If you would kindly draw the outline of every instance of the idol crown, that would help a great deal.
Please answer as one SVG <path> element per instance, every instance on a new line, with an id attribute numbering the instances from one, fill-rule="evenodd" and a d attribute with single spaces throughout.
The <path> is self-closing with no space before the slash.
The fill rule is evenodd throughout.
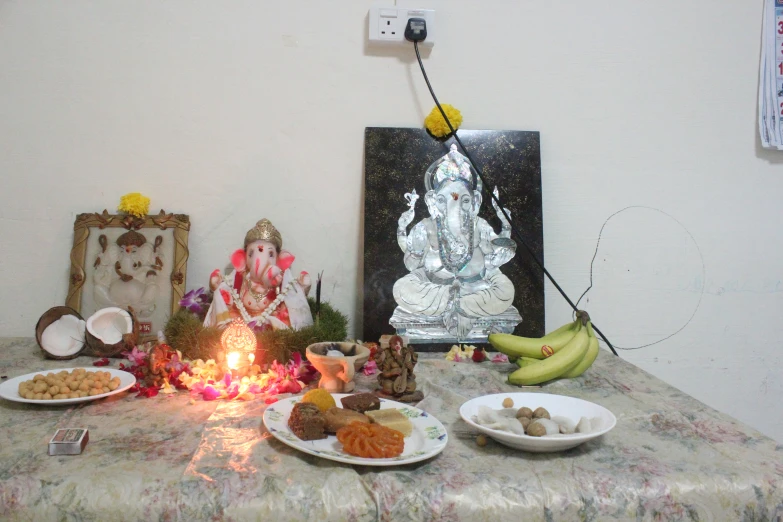
<path id="1" fill-rule="evenodd" d="M 244 244 L 245 249 L 252 242 L 261 240 L 270 242 L 280 251 L 282 247 L 282 237 L 280 233 L 268 219 L 264 218 L 256 223 L 254 227 L 248 231 L 245 237 Z"/>
<path id="2" fill-rule="evenodd" d="M 464 183 L 471 191 L 474 177 L 474 171 L 470 163 L 467 158 L 458 152 L 456 144 L 452 144 L 449 153 L 432 163 L 425 173 L 425 185 L 427 190 L 438 190 L 444 183 L 449 182 L 458 181 Z M 477 179 L 477 190 L 481 191 L 482 187 L 480 179 Z"/>

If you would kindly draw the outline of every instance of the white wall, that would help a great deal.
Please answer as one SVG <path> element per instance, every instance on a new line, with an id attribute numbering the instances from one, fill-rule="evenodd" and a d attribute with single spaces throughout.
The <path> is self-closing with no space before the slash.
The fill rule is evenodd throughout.
<path id="1" fill-rule="evenodd" d="M 419 126 L 432 105 L 409 48 L 374 53 L 365 48 L 367 1 L 332 2 L 52 1 L 0 0 L 0 289 L 0 336 L 30 336 L 41 312 L 64 301 L 75 214 L 114 208 L 123 193 L 139 190 L 152 198 L 152 208 L 189 213 L 193 223 L 188 288 L 204 285 L 211 270 L 222 265 L 256 219 L 268 216 L 278 225 L 301 270 L 326 270 L 325 297 L 351 315 L 360 332 L 363 132 L 365 126 Z M 672 384 L 783 442 L 781 363 L 781 195 L 783 191 L 783 154 L 762 151 L 755 136 L 761 1 L 711 2 L 531 1 L 399 0 L 400 5 L 437 8 L 439 39 L 426 64 L 440 98 L 462 109 L 466 128 L 537 130 L 541 132 L 546 261 L 574 299 L 587 287 L 589 266 L 599 229 L 610 214 L 635 204 L 607 222 L 594 270 L 595 285 L 586 304 L 598 325 L 620 346 L 633 347 L 665 337 L 685 324 L 700 299 L 699 309 L 686 329 L 662 343 L 621 355 Z M 567 320 L 568 308 L 551 287 L 547 294 L 547 322 L 553 327 Z"/>

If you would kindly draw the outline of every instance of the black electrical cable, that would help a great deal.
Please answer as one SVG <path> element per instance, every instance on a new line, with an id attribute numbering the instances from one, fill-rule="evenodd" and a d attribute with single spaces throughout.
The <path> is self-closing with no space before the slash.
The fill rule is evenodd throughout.
<path id="1" fill-rule="evenodd" d="M 575 312 L 578 311 L 577 307 L 564 291 L 545 267 L 525 241 L 503 206 L 485 181 L 482 173 L 479 167 L 470 155 L 469 152 L 460 139 L 437 98 L 426 73 L 420 54 L 417 41 L 413 41 L 417 59 L 429 91 L 435 103 L 456 141 L 460 146 L 467 158 L 473 166 L 476 173 L 481 180 L 484 187 L 505 217 L 517 239 L 524 247 L 539 267 Z M 594 331 L 603 339 L 614 355 L 618 356 L 616 350 L 603 333 L 593 323 L 592 326 Z M 473 177 L 473 189 L 475 190 L 477 183 L 475 174 Z"/>

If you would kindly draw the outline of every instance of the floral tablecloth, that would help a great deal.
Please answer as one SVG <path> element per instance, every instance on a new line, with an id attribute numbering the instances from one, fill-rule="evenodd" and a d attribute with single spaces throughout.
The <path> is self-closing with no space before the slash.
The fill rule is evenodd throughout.
<path id="1" fill-rule="evenodd" d="M 421 354 L 416 378 L 426 397 L 418 406 L 440 419 L 451 435 L 444 453 L 428 461 L 394 468 L 353 467 L 301 453 L 273 439 L 261 424 L 265 402 L 192 401 L 187 392 L 140 399 L 127 392 L 107 399 L 69 406 L 31 405 L 0 400 L 0 519 L 5 520 L 428 520 L 778 520 L 783 514 L 783 447 L 760 433 L 708 407 L 619 358 L 603 351 L 594 366 L 581 378 L 546 385 L 538 391 L 579 397 L 606 406 L 619 418 L 616 428 L 606 435 L 565 453 L 538 455 L 514 451 L 490 441 L 486 447 L 476 446 L 475 435 L 459 417 L 458 408 L 465 400 L 485 394 L 519 390 L 504 383 L 511 365 L 500 363 L 447 362 L 441 355 Z M 90 365 L 94 359 L 82 357 L 67 362 L 44 360 L 32 339 L 1 339 L 0 375 L 11 377 L 35 371 Z M 57 428 L 87 427 L 91 440 L 80 456 L 47 456 L 47 443 Z M 370 389 L 373 378 L 359 376 L 358 389 Z"/>

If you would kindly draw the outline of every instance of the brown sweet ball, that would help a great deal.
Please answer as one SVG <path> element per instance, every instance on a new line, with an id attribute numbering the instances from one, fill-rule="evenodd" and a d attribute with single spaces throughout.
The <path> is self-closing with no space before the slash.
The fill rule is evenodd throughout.
<path id="1" fill-rule="evenodd" d="M 503 400 L 502 405 L 505 408 L 509 408 L 513 407 L 514 403 L 512 398 L 508 397 Z"/>
<path id="2" fill-rule="evenodd" d="M 479 434 L 476 438 L 476 443 L 479 447 L 483 447 L 487 445 L 487 439 L 485 435 L 481 434 Z"/>
<path id="3" fill-rule="evenodd" d="M 533 411 L 530 408 L 526 407 L 522 407 L 518 409 L 516 414 L 516 418 L 525 418 L 532 419 L 533 415 Z"/>
<path id="4" fill-rule="evenodd" d="M 530 425 L 532 421 L 530 418 L 526 417 L 519 417 L 518 420 L 521 424 L 522 425 L 524 430 L 527 430 L 528 426 Z"/>
<path id="5" fill-rule="evenodd" d="M 536 437 L 540 437 L 546 435 L 546 427 L 539 423 L 534 422 L 529 425 L 526 431 L 527 435 Z"/>
<path id="6" fill-rule="evenodd" d="M 549 413 L 546 409 L 542 407 L 538 407 L 533 413 L 533 419 L 537 419 L 542 418 L 550 419 L 551 418 Z"/>

